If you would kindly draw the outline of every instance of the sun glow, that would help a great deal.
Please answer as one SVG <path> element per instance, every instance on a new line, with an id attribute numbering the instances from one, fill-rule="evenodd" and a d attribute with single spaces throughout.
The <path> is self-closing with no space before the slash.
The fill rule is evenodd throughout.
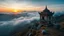
<path id="1" fill-rule="evenodd" d="M 18 10 L 16 9 L 13 10 L 13 11 L 15 15 L 18 14 Z"/>
<path id="2" fill-rule="evenodd" d="M 14 9 L 14 12 L 18 12 L 18 10 Z"/>

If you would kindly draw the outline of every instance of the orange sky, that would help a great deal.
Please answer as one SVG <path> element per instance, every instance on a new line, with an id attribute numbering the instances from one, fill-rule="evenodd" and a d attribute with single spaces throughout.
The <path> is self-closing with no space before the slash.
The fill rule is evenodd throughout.
<path id="1" fill-rule="evenodd" d="M 13 10 L 17 10 L 19 12 L 23 10 L 16 9 L 4 8 L 0 8 L 0 12 L 16 12 Z"/>
<path id="2" fill-rule="evenodd" d="M 41 12 L 42 8 L 39 7 L 35 8 L 36 7 L 32 8 L 34 7 L 30 7 L 28 8 L 23 8 L 19 9 L 11 8 L 0 8 L 0 12 L 17 12 L 28 11 L 39 11 L 40 10 Z"/>
<path id="3" fill-rule="evenodd" d="M 27 11 L 42 11 L 45 7 L 47 5 L 49 10 L 54 11 L 64 11 L 64 4 L 63 0 L 62 1 L 60 0 L 61 1 L 54 0 L 50 2 L 51 1 L 43 0 L 45 1 L 41 0 L 36 0 L 38 1 L 34 0 L 27 0 L 29 1 L 25 0 L 0 0 L 0 12 L 14 12 Z"/>

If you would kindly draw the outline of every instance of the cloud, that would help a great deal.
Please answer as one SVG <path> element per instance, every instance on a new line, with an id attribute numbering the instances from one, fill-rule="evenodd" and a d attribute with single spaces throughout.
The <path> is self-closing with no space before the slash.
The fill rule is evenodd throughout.
<path id="1" fill-rule="evenodd" d="M 42 8 L 43 6 L 48 5 L 48 6 L 50 5 L 50 6 L 52 6 L 52 7 L 58 7 L 58 6 L 54 6 L 54 5 L 60 5 L 59 7 L 61 7 L 59 9 L 64 5 L 64 2 L 63 2 L 64 0 L 52 0 L 52 1 L 51 0 L 0 0 L 0 8 L 7 7 L 7 8 L 25 9 L 25 8 L 31 8 L 32 7 L 33 8 L 33 7 L 37 7 L 38 8 L 38 7 L 41 7 Z M 60 5 L 60 4 L 63 4 L 63 5 Z M 64 8 L 62 9 L 63 10 Z M 52 5 L 53 5 L 53 6 Z"/>
<path id="2" fill-rule="evenodd" d="M 22 16 L 18 18 L 15 18 L 9 21 L 0 21 L 0 35 L 3 36 L 4 35 L 9 36 L 10 32 L 13 32 L 11 33 L 16 32 L 21 29 L 21 31 L 25 29 L 26 27 L 27 29 L 29 25 L 33 25 L 31 22 L 31 21 L 36 20 L 40 19 L 39 18 L 37 14 L 39 13 L 37 12 L 38 13 L 34 12 L 32 13 L 26 13 L 30 16 L 25 15 L 27 14 L 25 13 L 24 12 L 25 16 L 28 16 L 26 17 L 22 17 Z M 19 27 L 20 27 L 20 28 L 19 29 Z M 17 31 L 17 29 L 18 29 L 18 30 Z M 3 32 L 3 33 L 2 34 L 2 32 Z"/>
<path id="3" fill-rule="evenodd" d="M 0 26 L 3 26 L 3 25 L 14 25 L 14 26 L 17 25 L 21 23 L 21 24 L 24 23 L 25 24 L 24 22 L 26 22 L 26 24 L 29 23 L 35 19 L 36 20 L 39 19 L 39 15 L 38 15 L 38 12 L 34 12 L 34 13 L 28 13 L 29 12 L 23 14 L 24 16 L 23 17 L 22 16 L 18 18 L 15 18 L 9 21 L 0 21 Z M 24 14 L 25 14 L 25 15 Z M 29 15 L 29 16 L 28 16 Z M 25 16 L 25 17 L 24 17 Z M 15 23 L 14 23 L 15 22 Z"/>

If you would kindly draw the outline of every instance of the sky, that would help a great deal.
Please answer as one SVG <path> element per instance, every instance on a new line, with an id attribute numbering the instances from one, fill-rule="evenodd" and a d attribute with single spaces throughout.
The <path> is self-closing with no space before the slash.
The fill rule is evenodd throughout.
<path id="1" fill-rule="evenodd" d="M 16 12 L 25 10 L 28 11 L 41 11 L 45 8 L 46 4 L 49 10 L 50 9 L 52 11 L 64 11 L 64 0 L 0 0 L 0 12 Z"/>

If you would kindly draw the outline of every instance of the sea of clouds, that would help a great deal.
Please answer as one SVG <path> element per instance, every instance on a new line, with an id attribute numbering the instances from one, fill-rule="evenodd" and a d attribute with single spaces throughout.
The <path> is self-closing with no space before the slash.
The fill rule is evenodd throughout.
<path id="1" fill-rule="evenodd" d="M 34 25 L 32 24 L 33 22 L 32 21 L 35 21 L 36 22 L 36 21 L 39 21 L 40 18 L 40 16 L 38 12 L 23 12 L 23 13 L 21 13 L 13 17 L 13 18 L 7 15 L 5 16 L 4 14 L 3 16 L 0 16 L 0 36 L 10 36 L 10 34 L 15 32 L 24 31 L 28 26 Z M 54 13 L 54 15 L 53 16 L 56 16 L 62 13 L 60 13 L 58 14 L 58 13 Z M 1 20 L 3 20 L 4 18 L 7 18 L 8 20 L 1 21 Z M 12 18 L 11 20 L 8 19 Z M 37 20 L 35 21 L 35 20 Z M 12 15 L 12 14 L 11 15 Z M 2 18 L 3 18 L 3 19 Z"/>
<path id="2" fill-rule="evenodd" d="M 15 30 L 19 31 L 17 30 L 18 28 L 20 29 L 21 28 L 23 31 L 24 27 L 28 27 L 26 26 L 28 24 L 29 25 L 32 25 L 28 23 L 31 23 L 31 21 L 33 21 L 33 20 L 39 20 L 39 15 L 38 12 L 24 12 L 24 13 L 21 13 L 21 16 L 17 18 L 14 18 L 14 19 L 8 21 L 0 21 L 0 36 L 9 36 L 9 33 Z M 19 27 L 21 27 L 19 28 Z"/>

